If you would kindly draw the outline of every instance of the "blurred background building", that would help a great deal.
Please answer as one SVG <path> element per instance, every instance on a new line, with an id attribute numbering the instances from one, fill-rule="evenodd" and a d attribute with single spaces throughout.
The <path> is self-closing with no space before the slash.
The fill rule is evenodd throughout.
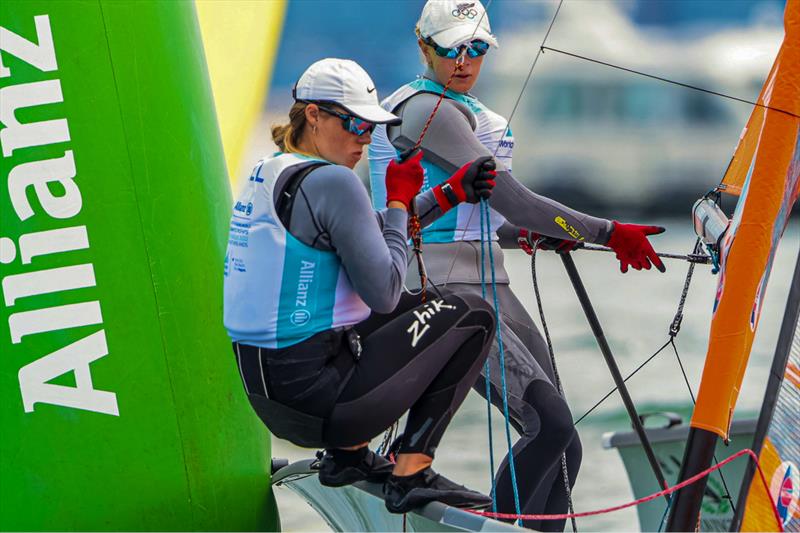
<path id="1" fill-rule="evenodd" d="M 516 142 L 513 174 L 533 190 L 594 214 L 621 217 L 686 216 L 694 200 L 720 181 L 752 106 L 549 51 L 541 57 L 511 123 Z M 567 0 L 562 7 L 546 46 L 749 100 L 755 101 L 782 39 L 783 0 L 676 1 L 670 0 L 607 1 L 599 0 Z M 291 103 L 291 87 L 307 65 L 326 56 L 356 59 L 371 75 L 382 98 L 423 71 L 413 30 L 424 0 L 290 0 L 267 103 L 240 174 L 246 174 L 260 156 L 273 150 L 267 126 L 283 120 Z M 500 49 L 490 51 L 474 94 L 498 113 L 510 115 L 558 1 L 495 0 L 487 7 L 494 33 L 499 37 Z M 365 175 L 363 161 L 358 168 Z"/>

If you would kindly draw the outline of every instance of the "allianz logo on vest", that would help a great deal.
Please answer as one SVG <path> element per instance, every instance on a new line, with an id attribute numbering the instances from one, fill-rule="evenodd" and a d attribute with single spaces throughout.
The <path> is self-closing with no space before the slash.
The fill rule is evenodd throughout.
<path id="1" fill-rule="evenodd" d="M 316 263 L 314 262 L 302 260 L 300 266 L 295 303 L 295 309 L 290 316 L 291 323 L 299 327 L 308 323 L 311 318 L 311 313 L 307 310 L 308 304 L 308 292 L 314 280 L 314 276 Z"/>
<path id="2" fill-rule="evenodd" d="M 248 202 L 245 206 L 241 201 L 237 201 L 234 207 L 234 210 L 243 213 L 247 216 L 251 215 L 253 210 L 253 202 Z"/>
<path id="3" fill-rule="evenodd" d="M 305 309 L 296 309 L 290 316 L 290 321 L 296 326 L 302 326 L 306 324 L 310 319 L 310 313 Z"/>

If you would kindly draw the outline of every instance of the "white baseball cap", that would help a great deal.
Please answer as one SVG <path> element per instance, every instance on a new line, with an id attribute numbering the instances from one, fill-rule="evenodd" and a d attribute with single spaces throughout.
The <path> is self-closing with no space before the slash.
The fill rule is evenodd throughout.
<path id="1" fill-rule="evenodd" d="M 432 39 L 440 46 L 446 48 L 452 48 L 476 39 L 484 41 L 495 47 L 498 47 L 497 39 L 491 32 L 488 16 L 480 0 L 428 0 L 424 6 L 417 26 L 422 37 Z"/>
<path id="2" fill-rule="evenodd" d="M 374 123 L 397 124 L 401 122 L 400 118 L 382 108 L 379 104 L 375 84 L 363 68 L 351 60 L 332 58 L 327 58 L 314 63 L 306 69 L 297 82 L 293 90 L 293 97 L 299 101 L 335 103 L 361 119 Z"/>

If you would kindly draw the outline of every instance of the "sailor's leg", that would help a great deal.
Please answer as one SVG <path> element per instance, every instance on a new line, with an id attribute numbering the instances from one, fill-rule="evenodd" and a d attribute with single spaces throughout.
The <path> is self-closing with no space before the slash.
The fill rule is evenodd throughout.
<path id="1" fill-rule="evenodd" d="M 525 431 L 513 448 L 517 484 L 522 512 L 528 514 L 540 506 L 534 496 L 540 487 L 544 485 L 548 474 L 555 465 L 560 464 L 562 454 L 572 438 L 574 431 L 571 415 L 566 403 L 553 386 L 546 380 L 538 379 L 530 383 L 523 398 L 527 405 L 523 411 L 523 426 Z M 511 513 L 515 512 L 514 498 L 510 467 L 507 456 L 498 470 L 496 479 L 498 511 Z"/>
<path id="2" fill-rule="evenodd" d="M 546 342 L 544 338 L 528 312 L 508 285 L 497 285 L 499 304 L 503 322 L 510 327 L 525 346 L 552 383 L 556 384 L 555 375 Z"/>
<path id="3" fill-rule="evenodd" d="M 483 364 L 494 334 L 494 319 L 490 307 L 478 297 L 450 295 L 445 303 L 438 299 L 394 317 L 362 339 L 363 349 L 361 357 L 338 399 L 327 424 L 326 441 L 335 447 L 348 446 L 373 438 L 410 409 L 402 451 L 406 453 L 423 453 L 432 456 L 444 430 L 472 384 Z"/>
<path id="4" fill-rule="evenodd" d="M 509 326 L 528 349 L 535 360 L 555 385 L 555 374 L 545 340 L 524 307 L 507 285 L 498 285 L 498 296 L 503 317 L 503 322 Z M 557 514 L 565 513 L 568 507 L 567 494 L 564 486 L 561 462 L 560 459 L 556 467 L 558 474 L 552 482 L 544 481 L 542 487 L 532 496 L 531 507 L 530 515 L 542 513 Z M 582 455 L 582 446 L 576 430 L 574 435 L 565 451 L 570 489 L 574 486 L 581 465 Z M 558 531 L 563 530 L 563 522 L 560 527 L 552 521 L 543 521 L 541 525 L 536 525 L 533 529 L 548 531 L 554 526 Z"/>
<path id="5" fill-rule="evenodd" d="M 392 320 L 409 311 L 423 304 L 423 302 L 420 294 L 410 294 L 406 292 L 402 293 L 397 305 L 390 313 L 384 314 L 373 312 L 363 321 L 355 325 L 354 327 L 361 337 L 366 337 L 385 325 Z M 429 295 L 429 299 L 433 299 L 433 295 Z"/>
<path id="6" fill-rule="evenodd" d="M 549 491 L 544 507 L 530 514 L 563 514 L 568 512 L 569 506 L 569 500 L 567 491 L 564 485 L 563 472 L 560 460 L 552 469 L 555 476 L 549 487 Z M 582 457 L 582 446 L 576 430 L 566 451 L 568 478 L 570 492 L 574 486 Z M 543 520 L 539 521 L 524 522 L 525 527 L 545 532 L 557 532 L 564 531 L 566 520 Z"/>
<path id="7" fill-rule="evenodd" d="M 529 316 L 511 291 L 509 285 L 497 284 L 500 312 L 507 400 L 511 425 L 522 435 L 513 447 L 517 485 L 520 499 L 521 510 L 526 513 L 541 512 L 546 505 L 554 482 L 550 468 L 561 464 L 560 456 L 571 440 L 574 429 L 569 408 L 551 381 L 552 367 L 542 368 L 531 350 L 535 351 L 545 362 L 549 362 L 546 346 Z M 515 509 L 510 469 L 507 456 L 498 470 L 496 477 L 498 510 L 513 513 Z M 499 348 L 496 339 L 489 356 L 491 402 L 503 413 L 503 392 Z M 481 294 L 480 285 L 450 284 L 448 290 Z M 487 395 L 484 372 L 473 387 L 483 396 Z M 490 286 L 487 298 L 491 298 Z"/>

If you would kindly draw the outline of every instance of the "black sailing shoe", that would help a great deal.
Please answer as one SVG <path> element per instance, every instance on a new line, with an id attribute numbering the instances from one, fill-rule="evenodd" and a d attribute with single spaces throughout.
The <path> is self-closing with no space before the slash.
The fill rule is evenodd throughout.
<path id="1" fill-rule="evenodd" d="M 486 495 L 457 484 L 436 473 L 429 467 L 413 475 L 400 477 L 391 475 L 384 485 L 385 506 L 391 513 L 404 513 L 424 505 L 432 501 L 437 501 L 454 507 L 476 509 L 489 507 L 492 503 L 492 499 Z"/>
<path id="2" fill-rule="evenodd" d="M 366 480 L 379 483 L 383 483 L 391 473 L 394 466 L 391 462 L 375 453 L 366 446 L 357 450 L 350 451 L 341 449 L 325 450 L 320 460 L 318 477 L 321 485 L 332 487 L 338 487 L 348 485 L 359 481 Z"/>

